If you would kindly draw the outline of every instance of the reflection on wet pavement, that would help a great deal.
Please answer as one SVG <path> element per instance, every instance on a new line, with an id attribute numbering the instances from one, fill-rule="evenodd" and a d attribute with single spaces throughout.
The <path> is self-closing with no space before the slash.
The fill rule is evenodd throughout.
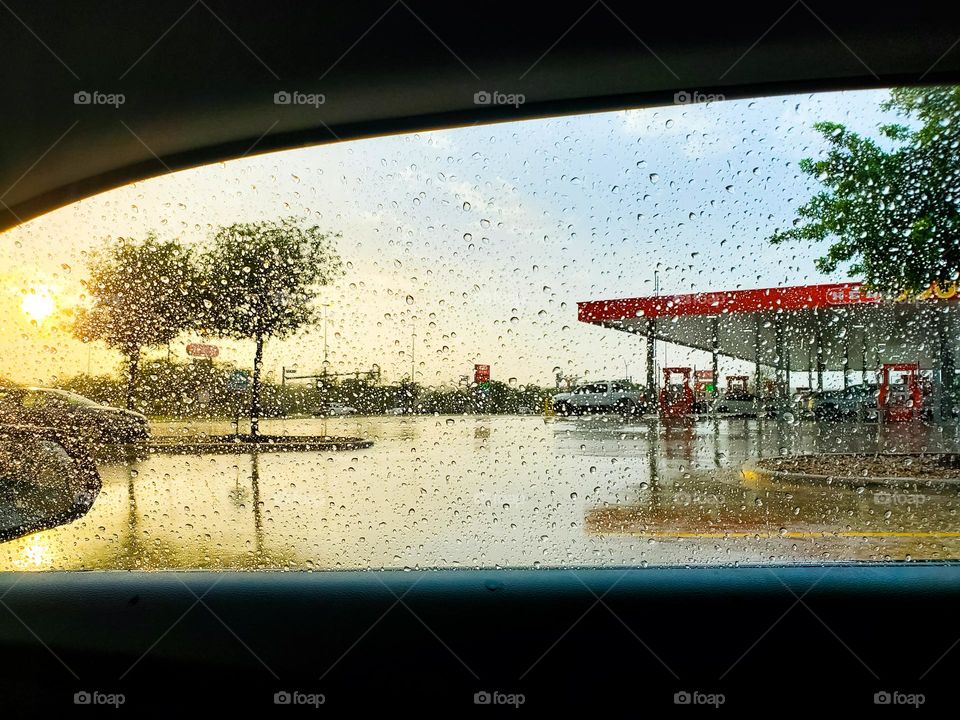
<path id="1" fill-rule="evenodd" d="M 267 568 L 318 569 L 751 563 L 960 558 L 960 526 L 957 521 L 958 485 L 946 482 L 874 486 L 850 481 L 804 485 L 745 481 L 738 469 L 749 458 L 818 451 L 957 451 L 957 426 L 818 424 L 729 419 L 661 423 L 653 420 L 621 421 L 612 417 L 564 419 L 531 416 L 285 419 L 263 423 L 268 433 L 355 435 L 375 440 L 372 448 L 340 453 L 311 452 L 234 455 L 107 456 L 99 461 L 104 490 L 88 514 L 72 523 L 0 545 L 0 567 L 5 569 L 128 568 Z M 229 433 L 228 423 L 191 423 L 189 433 Z M 156 434 L 171 434 L 175 426 L 156 426 Z"/>

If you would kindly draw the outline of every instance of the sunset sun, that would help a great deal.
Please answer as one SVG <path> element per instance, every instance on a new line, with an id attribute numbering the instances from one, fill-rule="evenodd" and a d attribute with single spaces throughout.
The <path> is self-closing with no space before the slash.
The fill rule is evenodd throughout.
<path id="1" fill-rule="evenodd" d="M 33 321 L 40 323 L 52 314 L 56 308 L 56 306 L 49 289 L 45 286 L 38 286 L 31 289 L 24 297 L 20 305 L 22 311 Z"/>

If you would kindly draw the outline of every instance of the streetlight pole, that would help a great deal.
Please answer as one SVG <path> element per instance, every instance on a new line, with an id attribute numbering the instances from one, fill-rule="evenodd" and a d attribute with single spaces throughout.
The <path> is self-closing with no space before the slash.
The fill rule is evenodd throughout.
<path id="1" fill-rule="evenodd" d="M 324 326 L 323 343 L 323 373 L 325 376 L 328 372 L 328 308 L 330 307 L 330 303 L 323 303 L 323 322 Z"/>
<path id="2" fill-rule="evenodd" d="M 655 395 L 658 384 L 656 373 L 656 348 L 657 312 L 655 312 L 646 318 L 646 393 L 651 397 Z M 654 270 L 654 297 L 658 297 L 659 289 L 658 270 Z"/>
<path id="3" fill-rule="evenodd" d="M 657 320 L 655 317 L 652 321 L 654 329 L 650 341 L 653 349 L 651 355 L 653 359 L 654 365 L 656 365 L 656 326 Z M 659 270 L 655 269 L 654 272 L 654 296 L 655 298 L 659 297 Z M 660 382 L 660 376 L 655 367 L 654 368 L 653 374 L 654 382 L 654 387 L 658 387 Z M 659 307 L 657 313 L 659 316 Z"/>

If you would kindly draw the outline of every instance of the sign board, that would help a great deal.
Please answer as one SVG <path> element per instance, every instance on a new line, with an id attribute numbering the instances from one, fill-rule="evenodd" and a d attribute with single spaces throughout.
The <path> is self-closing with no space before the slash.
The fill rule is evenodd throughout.
<path id="1" fill-rule="evenodd" d="M 192 357 L 203 357 L 213 359 L 219 355 L 219 349 L 217 346 L 200 343 L 191 343 L 186 346 L 186 353 Z"/>
<path id="2" fill-rule="evenodd" d="M 476 364 L 475 366 L 474 381 L 477 385 L 490 382 L 490 365 L 484 364 Z"/>
<path id="3" fill-rule="evenodd" d="M 251 383 L 251 377 L 249 372 L 244 370 L 234 370 L 228 377 L 228 387 L 230 390 L 239 391 L 247 389 Z"/>

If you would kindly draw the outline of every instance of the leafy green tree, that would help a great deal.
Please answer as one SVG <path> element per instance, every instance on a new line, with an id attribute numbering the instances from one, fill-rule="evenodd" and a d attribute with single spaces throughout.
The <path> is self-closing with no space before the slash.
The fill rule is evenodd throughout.
<path id="1" fill-rule="evenodd" d="M 126 359 L 126 407 L 131 410 L 134 406 L 138 366 L 143 348 L 168 343 L 190 326 L 197 313 L 197 292 L 199 283 L 192 252 L 177 240 L 162 240 L 152 233 L 142 240 L 121 237 L 92 253 L 88 259 L 88 277 L 83 283 L 90 306 L 77 310 L 72 330 L 75 336 L 85 342 L 100 341 L 121 352 Z"/>
<path id="2" fill-rule="evenodd" d="M 252 436 L 259 435 L 259 420 L 262 414 L 261 393 L 261 374 L 265 339 L 289 337 L 320 320 L 315 303 L 319 286 L 327 285 L 342 274 L 342 265 L 333 241 L 340 236 L 324 233 L 316 226 L 305 226 L 294 217 L 281 220 L 238 224 L 220 228 L 201 263 L 207 282 L 204 317 L 201 324 L 214 333 L 236 339 L 253 339 L 255 344 L 250 412 Z"/>
<path id="3" fill-rule="evenodd" d="M 898 113 L 910 124 L 885 124 L 878 127 L 880 140 L 864 137 L 835 122 L 820 122 L 814 125 L 830 146 L 824 159 L 803 159 L 799 167 L 825 187 L 799 209 L 792 228 L 775 233 L 770 240 L 775 244 L 791 241 L 814 243 L 831 240 L 826 255 L 817 260 L 817 268 L 830 274 L 842 265 L 876 291 L 892 295 L 921 292 L 935 282 L 944 287 L 957 280 L 960 269 L 960 206 L 960 87 L 895 88 L 881 108 Z"/>

